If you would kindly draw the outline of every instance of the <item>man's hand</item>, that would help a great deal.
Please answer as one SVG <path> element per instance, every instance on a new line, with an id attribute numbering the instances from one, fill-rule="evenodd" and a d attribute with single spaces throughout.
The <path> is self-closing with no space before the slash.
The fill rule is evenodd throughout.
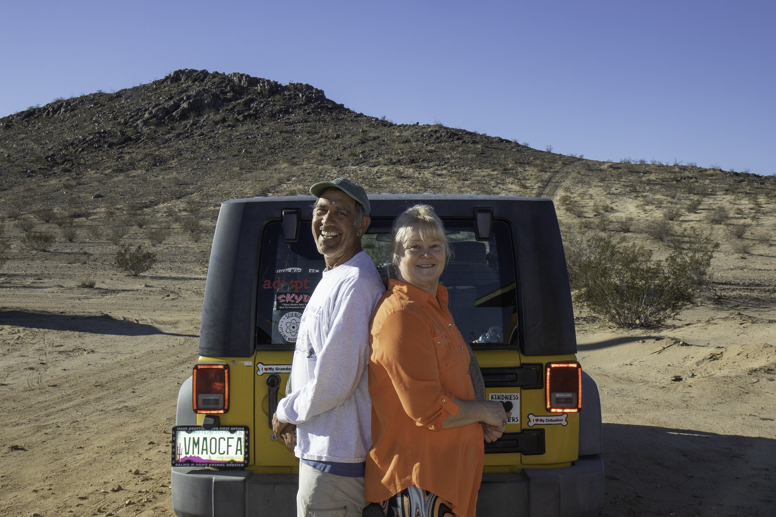
<path id="1" fill-rule="evenodd" d="M 500 438 L 503 433 L 504 427 L 500 428 L 495 427 L 488 424 L 482 424 L 483 429 L 484 439 L 486 443 L 490 443 L 494 442 Z"/>
<path id="2" fill-rule="evenodd" d="M 272 425 L 273 432 L 278 439 L 279 439 L 290 449 L 294 448 L 296 444 L 296 426 L 292 424 L 284 422 L 280 422 L 277 417 L 277 414 L 273 414 Z"/>

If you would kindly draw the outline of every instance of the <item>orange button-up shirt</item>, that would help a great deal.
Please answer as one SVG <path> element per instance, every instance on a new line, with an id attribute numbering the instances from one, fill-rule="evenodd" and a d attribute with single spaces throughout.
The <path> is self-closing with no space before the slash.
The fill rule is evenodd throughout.
<path id="1" fill-rule="evenodd" d="M 484 443 L 482 427 L 479 423 L 443 430 L 442 425 L 448 415 L 457 415 L 460 409 L 454 402 L 454 397 L 463 400 L 475 400 L 475 393 L 468 371 L 470 358 L 468 348 L 449 313 L 447 289 L 440 285 L 435 297 L 405 282 L 390 280 L 387 290 L 378 304 L 372 321 L 370 362 L 368 371 L 369 391 L 372 402 L 372 447 L 366 459 L 365 490 L 366 499 L 373 502 L 383 501 L 412 485 L 431 492 L 451 503 L 456 516 L 471 517 L 475 516 L 477 496 L 482 477 L 484 458 Z"/>

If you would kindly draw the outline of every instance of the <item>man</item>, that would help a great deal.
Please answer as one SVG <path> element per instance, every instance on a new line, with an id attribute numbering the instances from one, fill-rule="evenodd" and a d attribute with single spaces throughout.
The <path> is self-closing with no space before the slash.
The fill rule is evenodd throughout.
<path id="1" fill-rule="evenodd" d="M 360 517 L 367 502 L 364 498 L 364 472 L 366 455 L 371 445 L 371 403 L 368 391 L 367 371 L 369 352 L 369 328 L 372 312 L 385 287 L 370 257 L 361 249 L 361 238 L 370 224 L 370 203 L 363 188 L 341 178 L 328 182 L 316 183 L 309 191 L 318 198 L 313 209 L 312 231 L 318 251 L 325 257 L 326 268 L 303 313 L 297 337 L 290 380 L 291 390 L 279 403 L 273 422 L 273 432 L 300 457 L 297 515 L 303 517 L 321 514 L 345 517 Z"/>

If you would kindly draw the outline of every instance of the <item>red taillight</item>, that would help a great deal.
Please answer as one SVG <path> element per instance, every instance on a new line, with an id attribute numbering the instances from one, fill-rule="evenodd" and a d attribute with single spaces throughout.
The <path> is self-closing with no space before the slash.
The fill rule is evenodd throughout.
<path id="1" fill-rule="evenodd" d="M 562 363 L 548 363 L 546 370 L 546 409 L 552 413 L 570 413 L 577 412 L 581 409 L 582 397 L 582 372 L 580 364 L 575 362 L 566 362 Z"/>
<path id="2" fill-rule="evenodd" d="M 193 409 L 195 413 L 206 414 L 222 414 L 228 412 L 229 396 L 229 368 L 224 364 L 207 365 L 209 364 L 196 364 L 193 370 Z"/>

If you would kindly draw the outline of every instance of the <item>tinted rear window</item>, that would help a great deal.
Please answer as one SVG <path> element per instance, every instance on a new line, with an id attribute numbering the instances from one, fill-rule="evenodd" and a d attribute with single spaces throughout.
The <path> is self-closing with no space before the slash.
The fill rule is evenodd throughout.
<path id="1" fill-rule="evenodd" d="M 463 337 L 475 348 L 500 348 L 507 344 L 516 346 L 517 338 L 516 284 L 513 248 L 508 223 L 495 220 L 489 241 L 476 241 L 472 221 L 445 221 L 446 232 L 453 251 L 453 256 L 439 281 L 448 288 L 450 310 Z M 279 222 L 267 224 L 263 238 L 258 290 L 257 345 L 261 348 L 283 348 L 292 349 L 301 315 L 325 268 L 323 257 L 317 252 L 308 221 L 302 221 L 297 242 L 289 243 L 283 241 Z M 391 220 L 374 220 L 362 241 L 362 247 L 371 256 L 383 278 L 388 276 Z"/>

